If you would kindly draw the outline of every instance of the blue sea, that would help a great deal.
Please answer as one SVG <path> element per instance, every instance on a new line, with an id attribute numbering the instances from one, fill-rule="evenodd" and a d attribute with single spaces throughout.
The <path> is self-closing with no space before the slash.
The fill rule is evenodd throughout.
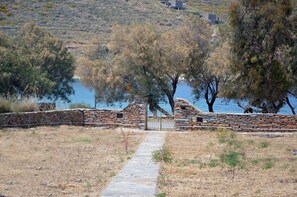
<path id="1" fill-rule="evenodd" d="M 69 97 L 72 103 L 83 103 L 88 104 L 92 107 L 96 106 L 95 105 L 95 99 L 94 101 L 95 94 L 94 90 L 86 88 L 82 84 L 79 80 L 75 80 L 73 86 L 75 93 Z M 192 88 L 185 83 L 186 82 L 182 82 L 178 84 L 176 93 L 175 98 L 179 98 L 186 99 L 199 109 L 204 112 L 208 112 L 208 107 L 203 97 L 197 101 L 194 98 L 192 94 Z M 214 111 L 220 113 L 243 113 L 243 110 L 234 102 L 226 102 L 222 99 L 218 98 L 214 105 Z M 108 106 L 103 103 L 97 103 L 97 109 L 121 109 L 129 104 L 127 103 L 121 103 L 123 104 L 116 103 L 112 106 Z M 69 103 L 63 102 L 59 100 L 55 103 L 58 109 L 65 109 L 69 108 Z M 290 108 L 286 105 L 280 110 L 279 114 L 292 114 Z M 297 101 L 294 97 L 289 99 L 294 107 L 297 107 Z M 170 107 L 169 104 L 162 104 L 161 106 L 168 111 L 170 111 Z"/>

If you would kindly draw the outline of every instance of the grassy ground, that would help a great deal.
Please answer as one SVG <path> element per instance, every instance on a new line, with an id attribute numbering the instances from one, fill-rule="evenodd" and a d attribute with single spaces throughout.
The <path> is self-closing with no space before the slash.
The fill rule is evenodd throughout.
<path id="1" fill-rule="evenodd" d="M 272 136 L 268 135 L 245 135 L 239 134 L 235 135 L 228 131 L 223 130 L 215 132 L 205 131 L 197 131 L 190 133 L 169 133 L 166 142 L 166 147 L 172 154 L 172 163 L 162 163 L 161 174 L 159 181 L 159 192 L 164 193 L 168 196 L 179 196 L 183 197 L 188 196 L 280 196 L 292 197 L 297 196 L 297 134 Z"/>
<path id="2" fill-rule="evenodd" d="M 132 155 L 143 138 L 145 134 L 137 133 L 132 133 L 128 136 L 122 133 L 109 130 L 101 130 L 97 128 L 92 128 L 65 126 L 59 127 L 41 127 L 29 129 L 8 129 L 0 130 L 0 196 L 42 196 L 98 196 L 111 178 L 116 174 L 124 164 Z M 128 141 L 128 151 L 126 152 L 126 146 Z"/>

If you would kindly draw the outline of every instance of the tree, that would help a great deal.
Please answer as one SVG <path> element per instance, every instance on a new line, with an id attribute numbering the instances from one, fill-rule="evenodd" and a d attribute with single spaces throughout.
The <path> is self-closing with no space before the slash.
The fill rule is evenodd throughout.
<path id="1" fill-rule="evenodd" d="M 141 100 L 144 97 L 153 94 L 153 103 L 157 103 L 162 100 L 164 100 L 164 95 L 156 85 L 155 80 L 150 72 L 148 72 L 148 66 L 150 66 L 156 62 L 158 46 L 156 40 L 159 39 L 159 33 L 151 26 L 139 26 L 128 26 L 130 27 L 115 26 L 108 44 L 102 44 L 99 38 L 89 44 L 87 48 L 86 57 L 80 58 L 77 71 L 84 85 L 88 87 L 94 87 L 96 91 L 96 98 L 98 102 L 104 102 L 108 104 L 112 104 L 116 102 Z M 130 87 L 128 91 L 128 86 Z"/>
<path id="2" fill-rule="evenodd" d="M 197 101 L 202 95 L 203 95 L 208 107 L 209 112 L 214 112 L 213 106 L 220 92 L 221 86 L 225 84 L 230 77 L 229 60 L 229 51 L 228 26 L 224 25 L 215 28 L 212 35 L 210 27 L 209 28 L 205 23 L 203 27 L 205 33 L 199 33 L 196 35 L 204 35 L 204 38 L 196 38 L 196 42 L 199 43 L 200 49 L 203 52 L 199 54 L 199 62 L 196 62 L 196 64 L 191 64 L 186 75 L 187 80 L 189 84 L 193 89 L 193 93 Z M 197 24 L 196 31 L 202 26 Z"/>
<path id="3" fill-rule="evenodd" d="M 233 85 L 229 92 L 225 92 L 224 96 L 229 99 L 234 99 L 247 100 L 251 106 L 259 108 L 263 113 L 277 113 L 280 108 L 284 106 L 289 90 L 295 86 L 294 79 L 296 75 L 292 71 L 292 65 L 290 61 L 292 58 L 292 53 L 296 31 L 293 30 L 292 11 L 292 6 L 290 1 L 284 0 L 260 0 L 246 1 L 240 0 L 230 5 L 229 12 L 230 22 L 232 34 L 231 43 L 232 54 L 231 65 L 231 69 L 236 77 L 233 81 Z"/>
<path id="4" fill-rule="evenodd" d="M 194 41 L 194 35 L 185 27 L 175 29 L 171 31 L 161 32 L 156 29 L 156 27 L 149 25 L 134 25 L 130 26 L 114 26 L 108 46 L 109 53 L 103 57 L 93 52 L 86 57 L 81 59 L 78 71 L 85 85 L 95 87 L 98 101 L 103 101 L 110 103 L 128 100 L 132 101 L 148 95 L 151 112 L 157 109 L 167 114 L 158 104 L 162 101 L 168 101 L 174 114 L 174 97 L 180 77 L 186 70 L 188 66 L 196 60 L 198 56 L 194 55 L 201 51 L 196 48 L 197 44 Z M 95 43 L 96 48 L 92 51 L 100 51 L 101 44 Z M 128 84 L 131 88 L 127 91 Z"/>
<path id="5" fill-rule="evenodd" d="M 23 26 L 20 34 L 16 37 L 10 38 L 0 34 L 0 75 L 2 79 L 1 82 L 0 94 L 8 98 L 11 97 L 31 97 L 55 99 L 60 98 L 64 100 L 68 100 L 67 96 L 73 93 L 73 89 L 71 86 L 74 74 L 74 59 L 65 47 L 63 42 L 37 26 L 33 23 L 28 23 Z"/>

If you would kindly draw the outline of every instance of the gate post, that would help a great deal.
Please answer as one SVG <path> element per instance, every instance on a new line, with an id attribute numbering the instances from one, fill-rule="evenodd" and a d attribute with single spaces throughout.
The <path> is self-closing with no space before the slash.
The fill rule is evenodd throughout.
<path id="1" fill-rule="evenodd" d="M 145 119 L 144 123 L 145 121 L 144 126 L 144 130 L 148 130 L 148 109 L 147 111 L 148 106 L 148 102 L 146 99 L 145 104 Z"/>

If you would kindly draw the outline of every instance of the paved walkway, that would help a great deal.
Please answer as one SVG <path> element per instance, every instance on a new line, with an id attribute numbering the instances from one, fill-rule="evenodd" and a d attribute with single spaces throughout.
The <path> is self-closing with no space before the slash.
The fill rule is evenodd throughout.
<path id="1" fill-rule="evenodd" d="M 149 132 L 144 141 L 140 146 L 133 157 L 123 168 L 112 180 L 107 187 L 101 194 L 102 197 L 152 197 L 157 195 L 157 182 L 160 168 L 159 164 L 152 161 L 152 155 L 153 151 L 160 149 L 163 145 L 165 140 L 165 131 L 161 132 Z"/>

